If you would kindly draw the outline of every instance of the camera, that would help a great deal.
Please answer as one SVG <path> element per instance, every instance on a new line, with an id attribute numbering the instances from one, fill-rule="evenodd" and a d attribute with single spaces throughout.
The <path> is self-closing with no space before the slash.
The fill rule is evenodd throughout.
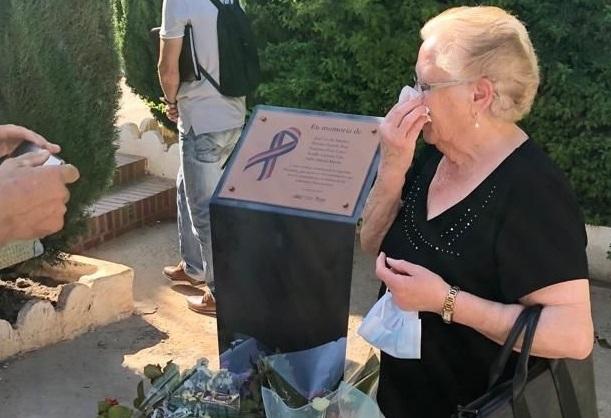
<path id="1" fill-rule="evenodd" d="M 32 152 L 36 152 L 42 149 L 41 147 L 28 141 L 23 141 L 9 156 L 9 158 L 13 158 L 18 157 L 24 154 Z M 49 155 L 51 156 L 41 165 L 46 166 L 55 166 L 62 165 L 65 163 L 62 159 L 58 158 L 53 155 Z"/>

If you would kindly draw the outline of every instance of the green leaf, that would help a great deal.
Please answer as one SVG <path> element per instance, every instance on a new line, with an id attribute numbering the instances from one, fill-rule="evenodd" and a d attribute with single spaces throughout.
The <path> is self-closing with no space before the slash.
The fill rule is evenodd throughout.
<path id="1" fill-rule="evenodd" d="M 152 387 L 146 394 L 143 401 L 140 405 L 140 409 L 150 413 L 150 408 L 159 401 L 167 396 L 180 384 L 181 380 L 180 372 L 178 366 L 172 363 L 171 365 L 166 366 L 166 371 L 152 382 Z"/>
<path id="2" fill-rule="evenodd" d="M 157 379 L 163 375 L 163 371 L 159 365 L 154 365 L 150 364 L 144 367 L 144 375 L 152 382 L 153 382 Z"/>
<path id="3" fill-rule="evenodd" d="M 135 400 L 134 398 L 133 405 L 134 407 L 140 410 L 141 410 L 140 407 L 145 397 L 144 388 L 144 383 L 141 379 L 137 387 L 137 396 Z"/>
<path id="4" fill-rule="evenodd" d="M 171 359 L 170 361 L 168 361 L 163 369 L 163 370 L 164 375 L 167 371 L 172 369 L 172 370 L 176 367 Z"/>
<path id="5" fill-rule="evenodd" d="M 112 406 L 105 401 L 101 401 L 99 402 L 98 403 L 98 414 L 102 414 L 106 413 L 110 408 Z"/>
<path id="6" fill-rule="evenodd" d="M 108 418 L 132 418 L 133 414 L 133 411 L 125 406 L 118 405 L 111 407 L 108 411 Z"/>

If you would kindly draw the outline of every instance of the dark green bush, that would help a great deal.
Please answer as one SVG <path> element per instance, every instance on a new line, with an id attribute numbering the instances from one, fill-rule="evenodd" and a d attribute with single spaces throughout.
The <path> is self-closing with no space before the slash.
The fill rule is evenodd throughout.
<path id="1" fill-rule="evenodd" d="M 475 2 L 380 0 L 313 0 L 307 1 L 279 0 L 247 0 L 247 9 L 253 18 L 261 49 L 264 80 L 258 91 L 258 102 L 269 104 L 353 113 L 383 115 L 395 101 L 401 86 L 410 83 L 420 41 L 419 30 L 425 21 L 447 7 Z M 528 27 L 540 59 L 542 82 L 532 113 L 523 123 L 526 129 L 568 175 L 590 223 L 611 225 L 611 62 L 611 6 L 603 0 L 560 1 L 544 0 L 500 0 L 486 3 L 500 6 L 516 14 Z"/>
<path id="2" fill-rule="evenodd" d="M 3 108 L 0 112 L 0 123 L 14 123 L 29 127 L 62 146 L 62 158 L 78 167 L 82 178 L 72 187 L 66 226 L 63 231 L 44 240 L 50 255 L 69 248 L 71 239 L 82 230 L 86 216 L 85 210 L 108 185 L 113 174 L 116 131 L 114 125 L 119 96 L 118 86 L 119 62 L 114 43 L 110 0 L 104 1 L 57 0 L 52 2 L 32 0 L 0 0 L 0 104 Z"/>
<path id="3" fill-rule="evenodd" d="M 144 100 L 156 119 L 168 127 L 175 129 L 175 124 L 171 122 L 165 117 L 162 104 L 159 99 L 163 94 L 157 76 L 157 53 L 149 36 L 150 29 L 161 25 L 162 0 L 113 0 L 115 20 L 115 26 L 127 84 Z"/>
<path id="4" fill-rule="evenodd" d="M 563 1 L 559 2 L 530 0 L 497 2 L 502 6 L 516 13 L 527 25 L 539 57 L 542 71 L 542 82 L 537 100 L 530 116 L 525 122 L 525 127 L 567 174 L 571 182 L 589 222 L 596 224 L 611 225 L 611 94 L 611 5 L 603 0 Z"/>
<path id="5" fill-rule="evenodd" d="M 419 30 L 428 19 L 448 7 L 476 2 L 395 0 L 242 0 L 247 12 L 253 20 L 260 48 L 264 80 L 257 92 L 256 102 L 276 105 L 361 114 L 384 115 L 396 99 L 400 88 L 411 81 L 420 41 Z M 552 157 L 567 174 L 590 223 L 611 225 L 611 94 L 611 7 L 602 0 L 553 1 L 549 0 L 499 0 L 486 3 L 500 6 L 516 14 L 527 24 L 540 59 L 542 82 L 532 113 L 522 124 L 529 133 Z M 121 0 L 123 5 L 134 2 L 139 5 L 126 13 L 127 21 L 134 20 L 133 45 L 123 47 L 127 69 L 128 56 L 149 50 L 148 29 L 158 23 L 161 0 L 143 2 L 136 0 Z M 127 80 L 139 95 L 155 100 L 159 92 L 154 64 L 141 57 L 132 61 L 136 64 Z"/>

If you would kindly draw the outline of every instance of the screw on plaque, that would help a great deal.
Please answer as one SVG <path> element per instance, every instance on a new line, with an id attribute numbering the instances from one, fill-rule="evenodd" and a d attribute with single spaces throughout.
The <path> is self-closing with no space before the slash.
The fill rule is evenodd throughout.
<path id="1" fill-rule="evenodd" d="M 261 116 L 260 119 L 262 122 L 266 122 L 267 121 L 267 117 L 265 116 Z"/>
<path id="2" fill-rule="evenodd" d="M 378 130 L 374 128 L 371 132 L 372 134 L 376 134 L 378 131 Z"/>
<path id="3" fill-rule="evenodd" d="M 350 206 L 349 203 L 345 203 L 342 207 L 346 209 Z"/>
<path id="4" fill-rule="evenodd" d="M 235 191 L 235 187 L 234 186 L 230 186 L 232 187 L 228 187 L 230 188 L 228 189 L 230 192 L 234 192 Z"/>

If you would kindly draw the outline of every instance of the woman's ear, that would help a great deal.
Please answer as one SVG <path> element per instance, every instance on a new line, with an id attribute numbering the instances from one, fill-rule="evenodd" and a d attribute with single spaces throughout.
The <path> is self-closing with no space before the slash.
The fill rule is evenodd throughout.
<path id="1" fill-rule="evenodd" d="M 494 85 L 488 78 L 482 77 L 474 84 L 473 99 L 473 104 L 475 109 L 478 113 L 482 113 L 488 109 L 491 105 L 494 99 L 495 93 Z"/>

